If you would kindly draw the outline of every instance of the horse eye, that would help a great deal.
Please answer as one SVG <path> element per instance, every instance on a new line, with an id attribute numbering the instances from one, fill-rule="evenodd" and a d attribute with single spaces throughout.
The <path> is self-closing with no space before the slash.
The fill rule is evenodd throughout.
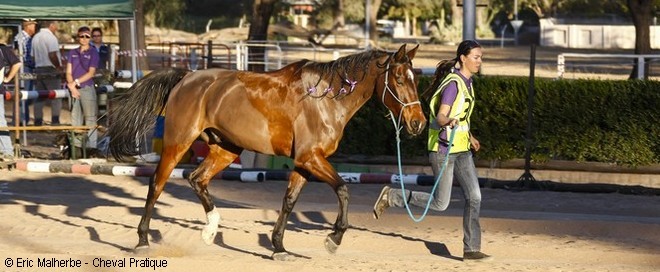
<path id="1" fill-rule="evenodd" d="M 405 80 L 404 76 L 398 71 L 394 74 L 395 76 L 395 80 L 398 85 L 403 85 Z"/>

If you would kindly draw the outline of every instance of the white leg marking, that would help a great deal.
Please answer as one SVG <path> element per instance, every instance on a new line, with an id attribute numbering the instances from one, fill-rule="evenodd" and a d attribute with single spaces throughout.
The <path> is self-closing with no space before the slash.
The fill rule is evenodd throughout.
<path id="1" fill-rule="evenodd" d="M 215 207 L 214 208 L 214 209 L 207 213 L 207 225 L 203 228 L 202 233 L 202 238 L 207 245 L 209 245 L 213 244 L 214 239 L 217 233 L 218 225 L 220 220 L 220 216 Z"/>

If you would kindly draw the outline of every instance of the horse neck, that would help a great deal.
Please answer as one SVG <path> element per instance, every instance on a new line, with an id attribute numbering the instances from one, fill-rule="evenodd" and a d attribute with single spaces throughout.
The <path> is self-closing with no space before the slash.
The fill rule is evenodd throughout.
<path id="1" fill-rule="evenodd" d="M 337 120 L 342 119 L 347 123 L 352 117 L 376 92 L 377 85 L 381 85 L 383 76 L 384 67 L 379 67 L 378 63 L 383 63 L 386 59 L 387 55 L 369 59 L 366 67 L 354 67 L 347 70 L 335 70 L 332 66 L 337 63 L 325 63 L 323 64 L 313 63 L 308 66 L 301 69 L 301 82 L 305 91 L 309 91 L 311 96 L 331 102 L 333 110 L 325 113 L 335 115 Z M 351 86 L 350 82 L 355 82 L 355 87 L 351 92 Z M 330 88 L 330 92 L 326 93 L 324 88 Z M 341 93 L 341 88 L 345 89 L 347 93 Z M 322 79 L 318 78 L 320 74 Z"/>

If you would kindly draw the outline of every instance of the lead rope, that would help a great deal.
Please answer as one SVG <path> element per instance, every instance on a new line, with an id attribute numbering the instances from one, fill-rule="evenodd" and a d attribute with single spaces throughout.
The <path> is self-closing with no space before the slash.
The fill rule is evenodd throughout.
<path id="1" fill-rule="evenodd" d="M 402 129 L 401 123 L 402 113 L 405 107 L 417 104 L 421 104 L 419 100 L 413 102 L 407 103 L 402 102 L 392 91 L 389 87 L 388 83 L 389 63 L 387 64 L 385 76 L 385 85 L 384 90 L 382 93 L 381 101 L 385 104 L 384 100 L 385 96 L 385 90 L 391 94 L 394 99 L 402 105 L 401 112 L 397 118 L 395 118 L 393 113 L 388 107 L 389 115 L 393 123 L 395 130 L 397 146 L 397 159 L 399 175 L 398 176 L 402 192 L 402 197 L 404 201 L 407 212 L 411 219 L 415 222 L 421 222 L 427 214 L 436 189 L 448 163 L 449 156 L 451 147 L 453 143 L 455 133 L 458 126 L 454 127 L 451 131 L 448 143 L 447 153 L 439 174 L 436 179 L 425 208 L 423 213 L 418 219 L 414 216 L 410 208 L 405 192 L 405 187 L 404 183 L 401 159 L 400 140 L 400 132 Z"/>
<path id="2" fill-rule="evenodd" d="M 407 212 L 411 219 L 415 222 L 420 222 L 424 219 L 427 214 L 430 207 L 431 201 L 433 200 L 434 194 L 438 186 L 439 182 L 445 171 L 447 166 L 451 147 L 453 143 L 455 133 L 457 129 L 457 126 L 450 130 L 451 132 L 449 138 L 448 146 L 446 155 L 440 171 L 435 181 L 429 198 L 422 214 L 418 219 L 413 214 L 410 208 L 405 192 L 405 187 L 403 177 L 401 158 L 400 143 L 399 130 L 396 131 L 397 149 L 397 153 L 399 176 L 399 180 L 401 187 L 402 192 L 402 196 Z"/>

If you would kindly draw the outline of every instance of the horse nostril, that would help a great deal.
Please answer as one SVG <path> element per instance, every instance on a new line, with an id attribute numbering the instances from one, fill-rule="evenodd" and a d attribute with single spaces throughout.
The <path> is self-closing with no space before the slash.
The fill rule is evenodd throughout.
<path id="1" fill-rule="evenodd" d="M 426 124 L 426 122 L 425 120 L 421 121 L 419 120 L 415 120 L 412 122 L 416 131 L 414 132 L 417 134 L 421 134 Z"/>

